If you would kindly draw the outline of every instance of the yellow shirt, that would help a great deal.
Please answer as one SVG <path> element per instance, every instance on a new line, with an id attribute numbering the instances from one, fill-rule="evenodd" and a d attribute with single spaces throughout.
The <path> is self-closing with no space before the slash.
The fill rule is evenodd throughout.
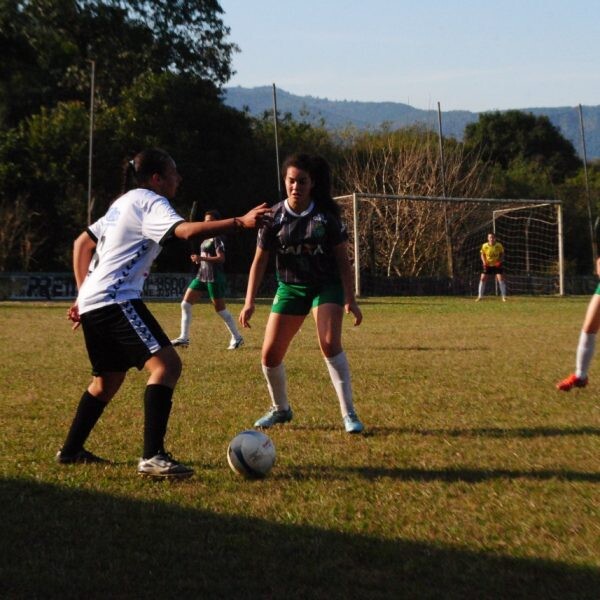
<path id="1" fill-rule="evenodd" d="M 496 242 L 492 245 L 486 242 L 482 245 L 481 250 L 481 254 L 483 255 L 485 262 L 488 266 L 497 266 L 501 264 L 504 252 L 504 248 L 500 242 Z"/>

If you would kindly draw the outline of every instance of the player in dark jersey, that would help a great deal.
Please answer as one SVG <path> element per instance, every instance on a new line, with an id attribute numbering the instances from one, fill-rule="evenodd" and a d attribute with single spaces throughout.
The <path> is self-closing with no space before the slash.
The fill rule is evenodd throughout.
<path id="1" fill-rule="evenodd" d="M 203 294 L 207 293 L 217 314 L 224 322 L 230 334 L 229 350 L 234 350 L 240 347 L 244 341 L 237 328 L 235 320 L 227 308 L 224 300 L 226 285 L 225 277 L 222 266 L 225 261 L 225 248 L 223 237 L 214 237 L 204 240 L 201 244 L 199 254 L 192 254 L 190 258 L 193 263 L 199 265 L 198 271 L 194 279 L 190 283 L 181 302 L 181 329 L 179 337 L 170 341 L 175 346 L 187 347 L 189 344 L 192 315 L 192 306 L 201 298 Z M 222 218 L 218 210 L 210 210 L 205 213 L 204 221 L 212 221 Z"/>
<path id="2" fill-rule="evenodd" d="M 356 326 L 362 322 L 362 314 L 356 302 L 351 267 L 347 252 L 347 232 L 340 218 L 339 208 L 331 196 L 329 167 L 323 159 L 303 154 L 290 156 L 283 164 L 282 172 L 288 198 L 272 207 L 272 220 L 259 230 L 256 253 L 251 267 L 245 303 L 239 318 L 241 324 L 247 328 L 255 308 L 255 297 L 265 272 L 270 253 L 275 253 L 278 287 L 266 328 L 262 351 L 262 366 L 272 403 L 271 409 L 254 423 L 255 427 L 268 428 L 276 424 L 290 421 L 293 415 L 287 396 L 285 371 L 283 361 L 290 343 L 311 310 L 316 324 L 320 347 L 338 397 L 346 431 L 350 433 L 360 433 L 364 428 L 354 411 L 349 365 L 341 344 L 343 312 L 354 314 Z"/>
<path id="3" fill-rule="evenodd" d="M 269 212 L 266 204 L 256 207 L 242 217 L 210 222 L 186 222 L 173 208 L 168 199 L 174 196 L 181 180 L 173 159 L 163 150 L 149 149 L 139 153 L 125 165 L 125 193 L 113 202 L 106 214 L 86 229 L 75 241 L 73 249 L 73 268 L 79 296 L 66 313 L 76 329 L 81 323 L 92 368 L 92 380 L 81 398 L 64 443 L 55 458 L 61 464 L 108 462 L 83 448 L 85 442 L 109 402 L 119 390 L 130 368 L 147 369 L 149 376 L 144 394 L 144 434 L 143 453 L 136 468 L 141 475 L 158 478 L 189 477 L 194 470 L 177 461 L 165 451 L 164 440 L 172 404 L 173 391 L 181 373 L 181 360 L 164 332 L 141 299 L 143 285 L 152 263 L 161 250 L 164 243 L 172 237 L 183 239 L 204 238 L 259 225 Z"/>

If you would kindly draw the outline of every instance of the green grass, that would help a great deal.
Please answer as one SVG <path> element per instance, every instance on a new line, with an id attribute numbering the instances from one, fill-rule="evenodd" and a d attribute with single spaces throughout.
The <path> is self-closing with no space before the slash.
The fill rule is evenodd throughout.
<path id="1" fill-rule="evenodd" d="M 269 303 L 260 304 L 242 350 L 228 353 L 225 326 L 206 304 L 195 306 L 191 348 L 181 351 L 185 368 L 176 395 L 166 444 L 176 457 L 195 466 L 196 475 L 185 483 L 149 482 L 134 474 L 141 446 L 143 374 L 133 371 L 89 438 L 88 449 L 116 460 L 115 466 L 60 466 L 52 462 L 90 375 L 81 332 L 72 333 L 65 318 L 66 304 L 0 304 L 1 453 L 0 598 L 600 598 L 600 370 L 586 389 L 559 394 L 553 385 L 573 368 L 575 347 L 588 298 L 514 298 L 505 304 L 492 297 L 479 304 L 464 298 L 375 298 L 363 300 L 364 323 L 358 329 L 345 322 L 344 343 L 351 364 L 356 407 L 368 430 L 365 436 L 344 434 L 336 398 L 318 351 L 313 323 L 308 319 L 286 357 L 294 422 L 270 433 L 277 450 L 277 463 L 267 480 L 249 482 L 232 474 L 225 459 L 228 441 L 269 407 L 260 365 L 260 346 Z M 158 303 L 150 306 L 170 336 L 178 334 L 179 305 Z M 236 315 L 241 305 L 231 301 L 229 308 Z"/>

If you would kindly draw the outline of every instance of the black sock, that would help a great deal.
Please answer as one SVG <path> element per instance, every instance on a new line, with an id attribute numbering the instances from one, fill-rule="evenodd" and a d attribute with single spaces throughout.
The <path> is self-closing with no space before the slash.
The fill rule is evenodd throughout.
<path id="1" fill-rule="evenodd" d="M 151 384 L 146 387 L 144 397 L 145 422 L 144 423 L 144 445 L 143 458 L 149 458 L 161 452 L 164 452 L 164 439 L 172 405 L 171 399 L 173 394 L 173 389 L 160 384 Z"/>
<path id="2" fill-rule="evenodd" d="M 71 455 L 75 454 L 81 450 L 91 431 L 97 422 L 104 410 L 107 404 L 92 395 L 86 389 L 81 398 L 78 407 L 61 452 L 66 455 Z"/>

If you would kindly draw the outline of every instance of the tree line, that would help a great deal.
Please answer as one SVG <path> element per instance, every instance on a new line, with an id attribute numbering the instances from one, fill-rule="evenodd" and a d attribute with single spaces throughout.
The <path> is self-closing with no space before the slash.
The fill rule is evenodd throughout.
<path id="1" fill-rule="evenodd" d="M 240 49 L 231 41 L 220 4 L 214 0 L 134 0 L 0 0 L 0 8 L 0 222 L 0 271 L 70 271 L 72 241 L 87 224 L 91 69 L 93 60 L 95 85 L 91 216 L 98 219 L 121 190 L 122 161 L 146 146 L 161 146 L 174 157 L 184 180 L 173 206 L 186 218 L 195 200 L 202 211 L 217 207 L 225 217 L 238 214 L 261 201 L 278 201 L 273 114 L 257 118 L 223 105 L 222 87 L 232 75 L 232 57 Z M 565 213 L 565 252 L 571 273 L 588 273 L 592 270 L 584 167 L 573 147 L 546 118 L 517 111 L 482 113 L 478 122 L 467 126 L 462 143 L 452 138 L 444 139 L 447 196 L 562 199 Z M 308 123 L 279 114 L 278 129 L 281 156 L 298 150 L 322 154 L 332 164 L 336 194 L 358 191 L 421 195 L 443 195 L 437 136 L 421 128 L 329 131 L 324 122 Z M 253 252 L 253 237 L 229 239 L 228 268 L 232 271 L 246 271 Z M 164 251 L 157 263 L 157 270 L 187 271 L 188 248 L 175 244 Z M 587 165 L 594 216 L 600 188 L 600 165 Z M 385 273 L 390 267 L 383 262 L 370 267 Z"/>

